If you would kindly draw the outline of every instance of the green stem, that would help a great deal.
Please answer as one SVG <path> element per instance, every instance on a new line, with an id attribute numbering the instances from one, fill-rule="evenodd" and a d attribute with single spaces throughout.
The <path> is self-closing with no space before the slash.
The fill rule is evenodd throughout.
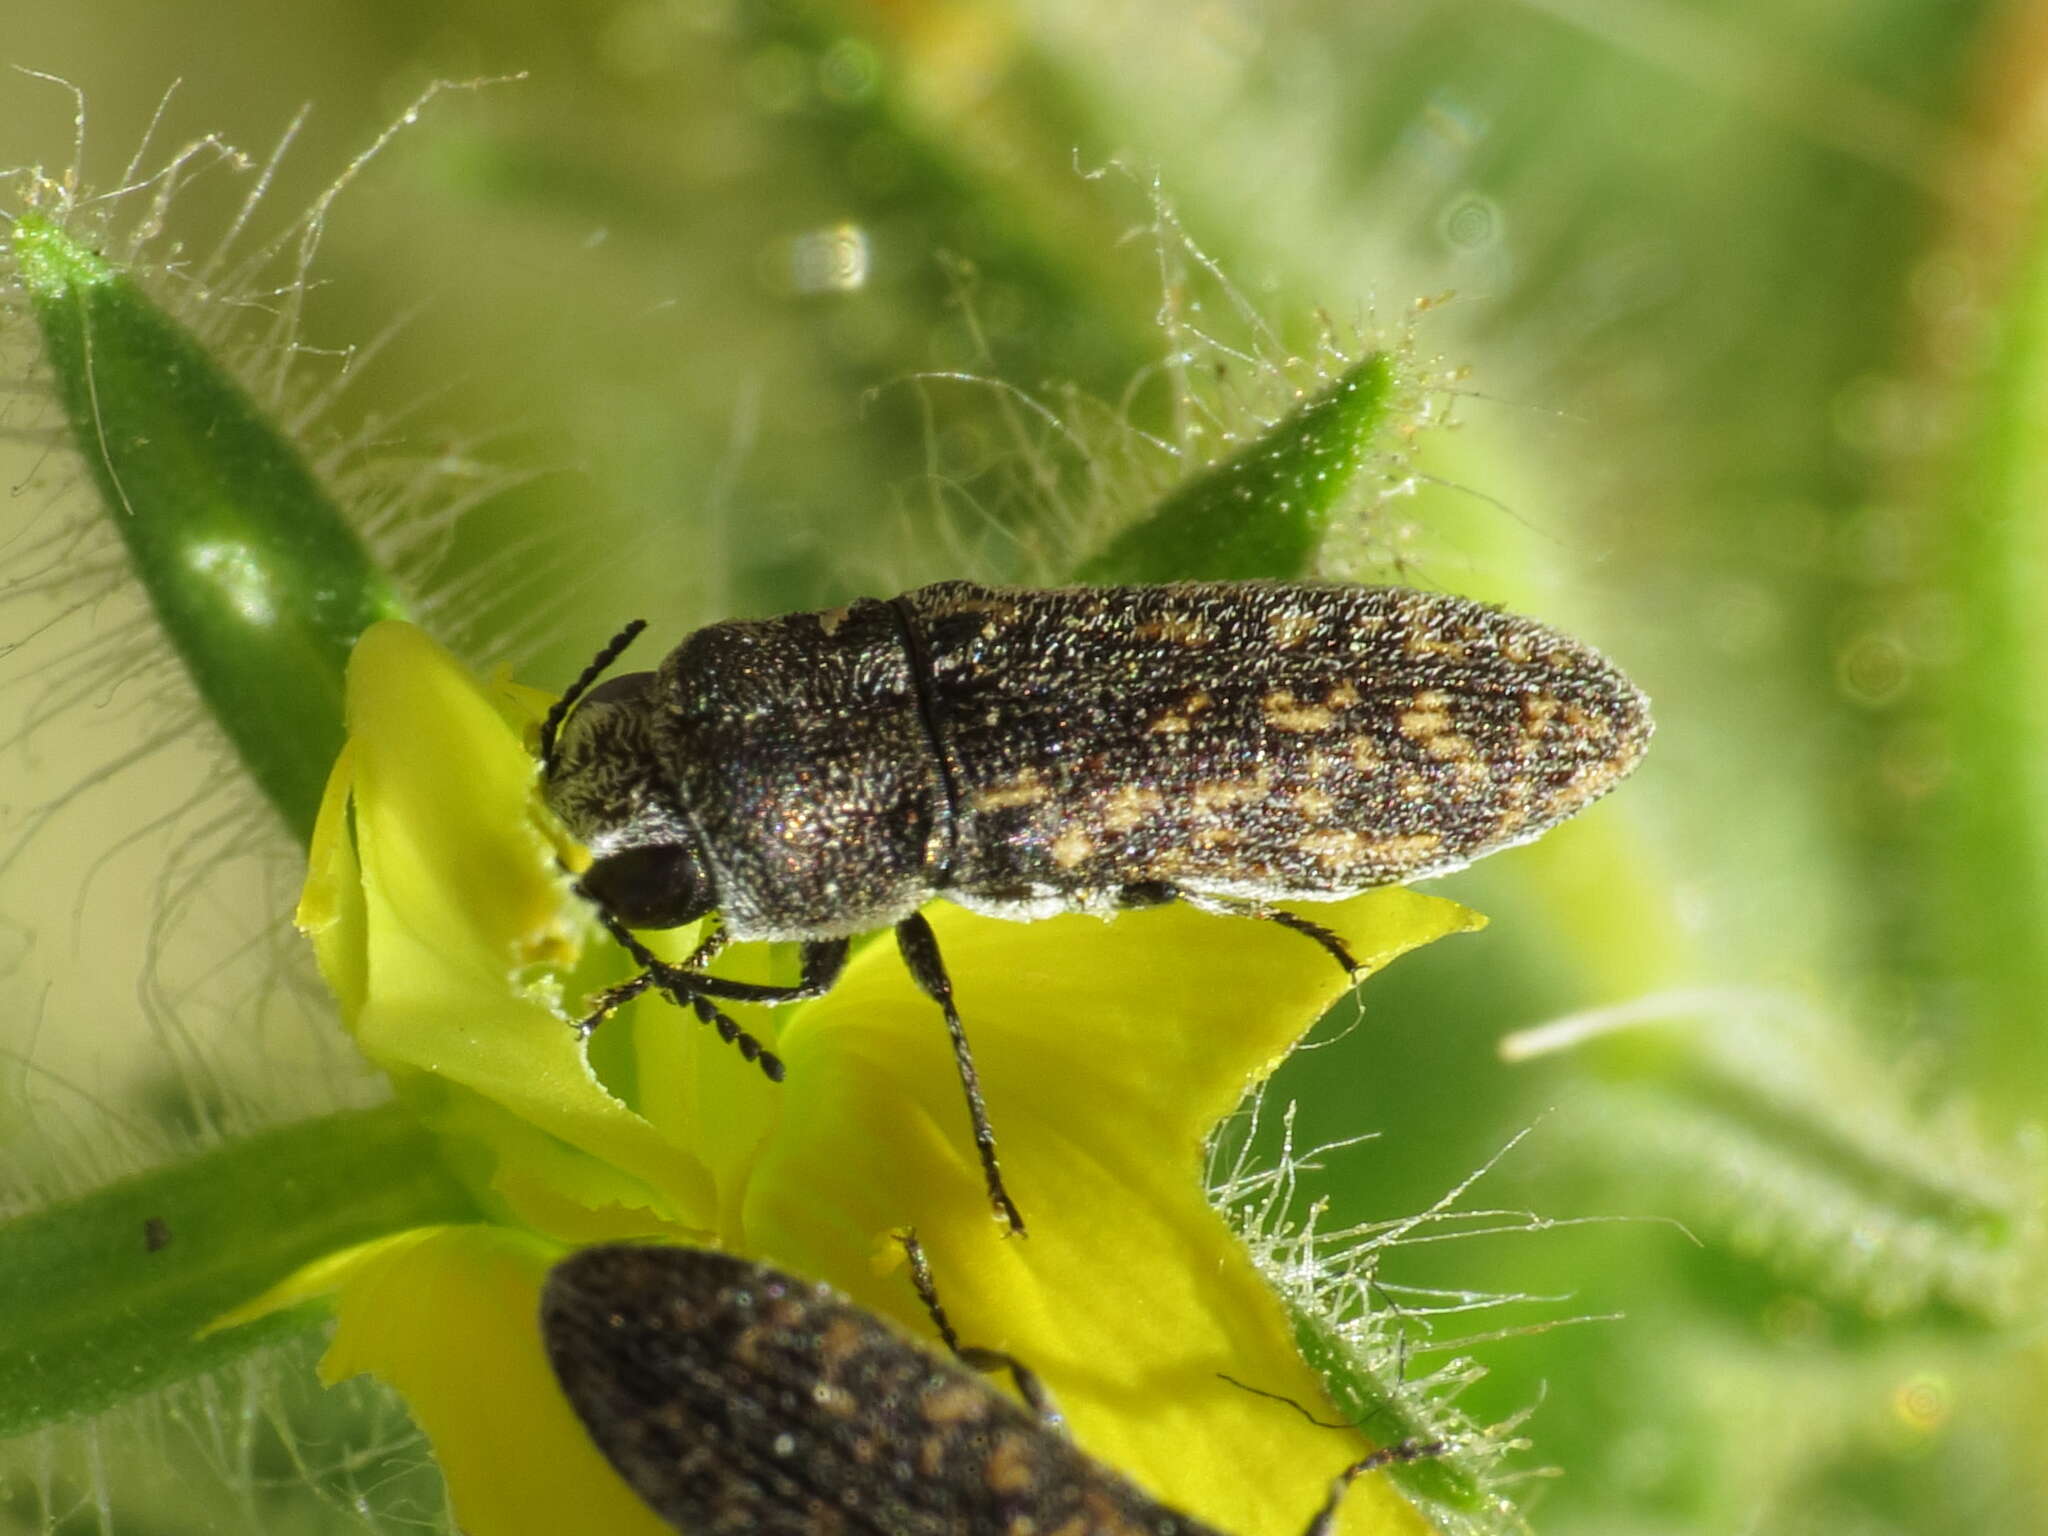
<path id="1" fill-rule="evenodd" d="M 477 1219 L 470 1195 L 440 1162 L 437 1144 L 409 1110 L 391 1105 L 335 1115 L 237 1140 L 0 1226 L 0 1439 L 94 1412 L 153 1388 L 212 1369 L 320 1319 L 319 1308 L 302 1307 L 202 1336 L 200 1330 L 315 1259 L 386 1234 L 423 1225 Z"/>

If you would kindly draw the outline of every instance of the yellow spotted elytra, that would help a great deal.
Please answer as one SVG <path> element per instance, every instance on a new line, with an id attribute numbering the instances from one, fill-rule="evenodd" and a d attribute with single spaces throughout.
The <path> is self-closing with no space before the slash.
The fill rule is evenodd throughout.
<path id="1" fill-rule="evenodd" d="M 698 629 L 653 670 L 596 681 L 642 626 L 622 631 L 549 714 L 540 736 L 546 802 L 593 856 L 580 886 L 643 971 L 597 999 L 586 1028 L 650 987 L 695 1010 L 779 1078 L 782 1065 L 718 1009 L 719 1000 L 782 1003 L 820 995 L 838 978 L 853 934 L 892 925 L 913 977 L 945 1013 L 993 1206 L 1018 1231 L 951 984 L 920 905 L 935 897 L 1015 920 L 1174 901 L 1280 923 L 1316 942 L 1350 973 L 1357 966 L 1335 934 L 1279 904 L 1324 901 L 1443 873 L 1540 834 L 1597 799 L 1637 764 L 1652 733 L 1646 698 L 1595 650 L 1548 626 L 1464 598 L 1403 587 L 1257 582 L 1024 590 L 946 581 L 885 600 Z M 726 940 L 800 941 L 802 980 L 778 988 L 713 977 L 703 966 Z M 719 928 L 688 965 L 660 962 L 631 931 L 676 927 L 714 912 Z"/>

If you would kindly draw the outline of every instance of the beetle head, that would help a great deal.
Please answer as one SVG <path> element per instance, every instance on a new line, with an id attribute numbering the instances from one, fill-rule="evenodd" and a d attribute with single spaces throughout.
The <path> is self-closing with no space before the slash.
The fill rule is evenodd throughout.
<path id="1" fill-rule="evenodd" d="M 656 673 L 642 672 L 620 675 L 587 690 L 577 707 L 545 741 L 542 796 L 570 833 L 589 848 L 593 861 L 579 883 L 583 893 L 629 928 L 673 928 L 702 917 L 717 905 L 717 891 L 680 798 L 680 788 L 653 733 Z"/>

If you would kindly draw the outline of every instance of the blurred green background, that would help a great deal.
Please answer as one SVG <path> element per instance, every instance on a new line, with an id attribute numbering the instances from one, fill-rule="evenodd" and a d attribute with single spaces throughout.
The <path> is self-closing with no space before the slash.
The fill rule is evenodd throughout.
<path id="1" fill-rule="evenodd" d="M 1494 924 L 1399 963 L 1280 1077 L 1300 1147 L 1376 1131 L 1315 1175 L 1333 1227 L 1421 1212 L 1534 1126 L 1464 1198 L 1472 1236 L 1388 1247 L 1376 1278 L 1414 1316 L 1410 1374 L 1486 1367 L 1459 1402 L 1482 1423 L 1528 1413 L 1517 1498 L 1546 1532 L 2030 1532 L 2048 1530 L 2039 1238 L 2048 892 L 2048 528 L 2041 148 L 2048 8 L 1869 4 L 784 5 L 646 0 L 607 5 L 17 6 L 0 60 L 62 75 L 86 94 L 86 183 L 115 186 L 171 82 L 158 151 L 213 131 L 260 155 L 312 103 L 256 222 L 286 223 L 436 79 L 526 78 L 440 98 L 334 200 L 306 299 L 303 397 L 335 371 L 326 349 L 377 349 L 314 415 L 429 622 L 471 657 L 558 684 L 629 614 L 662 632 L 958 575 L 1029 579 L 1084 552 L 1074 522 L 1146 497 L 1228 443 L 1204 407 L 1272 414 L 1330 336 L 1382 335 L 1459 374 L 1390 494 L 1360 507 L 1331 563 L 1501 600 L 1598 643 L 1655 699 L 1661 734 L 1638 776 L 1579 824 L 1441 885 Z M 215 760 L 115 563 L 65 532 L 75 493 L 16 327 L 7 347 L 3 688 L 17 719 L 0 762 L 0 957 L 8 1017 L 1 1128 L 21 1199 L 85 1187 L 213 1132 L 373 1098 L 279 923 L 296 881 L 289 842 Z M 289 1361 L 23 1447 L 0 1465 L 0 1507 L 25 1530 L 394 1529 L 439 1515 L 424 1452 L 374 1392 L 319 1393 Z M 60 87 L 0 75 L 0 164 L 70 164 L 74 103 Z M 189 286 L 252 179 L 210 169 L 173 201 L 164 287 Z M 1509 1032 L 1602 1008 L 1593 1039 L 1509 1063 Z M 1003 381 L 1102 445 L 1085 459 L 1006 391 L 934 372 Z M 1157 230 L 1153 184 L 1221 279 Z M 293 307 L 283 293 L 239 307 L 250 337 Z"/>

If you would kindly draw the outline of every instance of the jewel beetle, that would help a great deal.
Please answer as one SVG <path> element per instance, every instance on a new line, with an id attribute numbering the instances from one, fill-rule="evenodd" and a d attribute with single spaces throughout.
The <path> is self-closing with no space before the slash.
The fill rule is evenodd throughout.
<path id="1" fill-rule="evenodd" d="M 592 856 L 579 886 L 642 971 L 597 999 L 586 1028 L 650 987 L 693 1010 L 778 1078 L 782 1064 L 719 1009 L 720 1001 L 780 1004 L 822 995 L 841 973 L 853 935 L 892 926 L 912 976 L 944 1013 L 992 1206 L 1014 1231 L 1024 1224 L 1007 1192 L 954 989 L 921 906 L 936 897 L 1016 921 L 1172 901 L 1279 923 L 1315 942 L 1350 974 L 1358 968 L 1339 937 L 1283 904 L 1329 901 L 1446 872 L 1538 835 L 1596 800 L 1636 766 L 1653 731 L 1646 697 L 1598 652 L 1552 627 L 1461 597 L 1406 587 L 1297 582 L 1218 582 L 1031 590 L 949 581 L 884 600 L 697 629 L 651 670 L 599 679 L 643 625 L 622 630 L 546 716 L 539 741 L 545 802 Z M 801 943 L 801 979 L 776 987 L 711 976 L 705 963 L 729 939 Z M 660 961 L 634 935 L 715 915 L 719 926 L 698 954 L 682 965 Z"/>

